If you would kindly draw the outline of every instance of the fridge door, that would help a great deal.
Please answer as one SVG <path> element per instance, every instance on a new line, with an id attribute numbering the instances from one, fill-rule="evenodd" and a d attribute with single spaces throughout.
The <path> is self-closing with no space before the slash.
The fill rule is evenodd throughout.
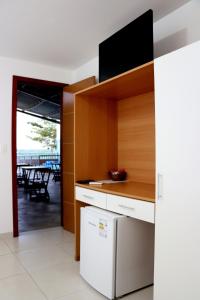
<path id="1" fill-rule="evenodd" d="M 116 298 L 126 294 L 149 285 L 153 283 L 154 255 L 154 224 L 142 221 L 127 217 L 127 218 L 118 219 L 117 224 L 117 247 L 116 270 Z"/>
<path id="2" fill-rule="evenodd" d="M 104 211 L 96 208 L 92 209 L 91 207 L 89 208 L 81 208 L 81 246 L 80 269 L 80 273 L 83 278 L 92 286 L 98 291 L 102 294 L 110 299 L 114 299 L 115 277 L 115 256 L 116 224 L 116 220 L 113 213 L 104 213 Z"/>

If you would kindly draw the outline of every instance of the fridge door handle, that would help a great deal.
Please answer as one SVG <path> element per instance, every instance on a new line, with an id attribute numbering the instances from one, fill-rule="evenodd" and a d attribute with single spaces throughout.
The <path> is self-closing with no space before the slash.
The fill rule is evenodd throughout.
<path id="1" fill-rule="evenodd" d="M 162 200 L 163 198 L 163 175 L 159 173 L 158 172 L 157 179 L 157 194 L 158 200 Z"/>

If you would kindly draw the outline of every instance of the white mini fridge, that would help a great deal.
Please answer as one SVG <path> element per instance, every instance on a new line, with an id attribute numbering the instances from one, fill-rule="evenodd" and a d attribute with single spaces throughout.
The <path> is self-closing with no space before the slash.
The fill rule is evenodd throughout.
<path id="1" fill-rule="evenodd" d="M 90 206 L 81 209 L 81 242 L 80 265 L 80 275 L 94 288 L 109 299 L 113 299 L 152 284 L 153 282 L 154 248 L 154 225 L 150 223 L 145 222 L 117 214 L 94 207 Z"/>

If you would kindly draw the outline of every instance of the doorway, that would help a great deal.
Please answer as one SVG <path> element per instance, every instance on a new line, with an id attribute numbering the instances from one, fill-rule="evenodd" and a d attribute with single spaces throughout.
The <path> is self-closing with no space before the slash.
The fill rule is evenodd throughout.
<path id="1" fill-rule="evenodd" d="M 58 143 L 53 147 L 57 150 L 52 152 L 52 143 L 50 149 L 46 148 L 46 152 L 41 150 L 34 152 L 33 148 L 20 149 L 16 146 L 20 145 L 19 139 L 24 140 L 25 144 L 31 144 L 36 136 L 29 136 L 31 142 L 27 142 L 27 137 L 21 135 L 24 127 L 30 127 L 33 132 L 43 128 L 45 132 L 50 131 L 50 135 L 56 131 L 60 133 L 59 127 L 62 126 L 62 103 L 63 87 L 67 85 L 65 84 L 16 76 L 13 76 L 13 95 L 12 118 L 12 175 L 13 183 L 13 236 L 18 236 L 20 232 L 45 228 L 53 226 L 59 226 L 63 224 L 62 182 L 62 153 L 60 153 L 60 136 L 54 139 Z"/>
<path id="2" fill-rule="evenodd" d="M 61 168 L 60 172 L 61 176 L 61 201 L 60 205 L 61 215 L 61 225 L 66 230 L 74 233 L 75 229 L 74 210 L 75 209 L 74 204 L 75 199 L 74 194 L 74 144 L 74 122 L 73 124 L 74 116 L 74 94 L 81 90 L 82 90 L 96 84 L 96 80 L 94 76 L 89 77 L 80 81 L 70 85 L 42 80 L 33 79 L 24 77 L 13 76 L 13 92 L 12 99 L 13 97 L 12 114 L 12 168 L 13 214 L 13 236 L 16 237 L 19 235 L 19 223 L 17 191 L 17 157 L 16 153 L 17 139 L 16 133 L 17 111 L 17 98 L 18 84 L 23 82 L 34 85 L 43 85 L 49 88 L 54 87 L 60 88 L 62 93 L 62 102 L 60 107 L 61 119 L 60 117 L 61 135 L 61 151 L 60 156 L 61 164 Z"/>

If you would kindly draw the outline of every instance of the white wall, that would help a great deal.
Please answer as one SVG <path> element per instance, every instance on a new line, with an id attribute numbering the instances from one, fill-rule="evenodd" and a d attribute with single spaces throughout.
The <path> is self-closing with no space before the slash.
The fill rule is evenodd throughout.
<path id="1" fill-rule="evenodd" d="M 99 61 L 98 57 L 96 57 L 94 58 L 85 64 L 76 69 L 73 73 L 73 78 L 74 82 L 78 81 L 91 76 L 96 76 L 98 79 L 98 67 Z"/>
<path id="2" fill-rule="evenodd" d="M 200 0 L 193 0 L 173 12 L 165 17 L 161 19 L 154 24 L 155 56 L 156 57 L 163 55 L 179 48 L 183 47 L 196 41 L 200 40 Z"/>
<path id="3" fill-rule="evenodd" d="M 47 80 L 66 83 L 72 83 L 72 72 L 66 70 L 33 63 L 24 61 L 16 60 L 0 57 L 0 233 L 7 232 L 11 232 L 13 227 L 12 222 L 12 187 L 11 152 L 11 124 L 12 102 L 12 76 L 15 75 Z"/>
<path id="4" fill-rule="evenodd" d="M 182 47 L 187 45 L 200 39 L 200 0 L 192 0 L 178 9 L 156 22 L 154 24 L 154 40 L 155 44 L 154 46 L 155 54 L 155 58 L 165 54 Z M 77 81 L 87 77 L 89 75 L 95 75 L 98 79 L 98 57 L 95 58 L 75 70 L 73 75 L 74 81 Z"/>

